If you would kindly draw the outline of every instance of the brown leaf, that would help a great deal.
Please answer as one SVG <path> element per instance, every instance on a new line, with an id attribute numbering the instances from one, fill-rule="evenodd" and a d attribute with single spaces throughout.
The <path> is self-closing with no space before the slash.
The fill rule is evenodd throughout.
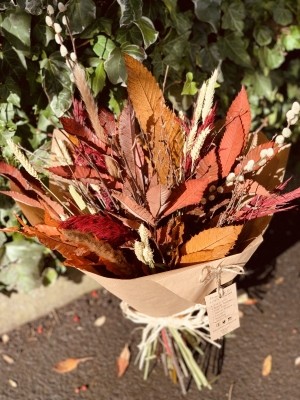
<path id="1" fill-rule="evenodd" d="M 91 357 L 85 357 L 83 358 L 68 358 L 57 363 L 53 368 L 55 372 L 63 374 L 66 373 L 70 372 L 76 369 L 80 363 L 82 363 L 94 359 Z"/>
<path id="2" fill-rule="evenodd" d="M 204 190 L 205 190 L 208 184 L 208 179 L 192 179 L 178 186 L 172 194 L 170 198 L 170 207 L 166 208 L 162 215 L 166 216 L 184 207 L 196 204 L 198 204 L 202 198 Z"/>
<path id="3" fill-rule="evenodd" d="M 226 128 L 223 137 L 221 141 L 218 155 L 219 157 L 222 169 L 222 177 L 226 177 L 230 171 L 233 165 L 245 146 L 251 123 L 251 117 L 250 108 L 245 88 L 243 87 L 232 103 L 226 116 Z"/>
<path id="4" fill-rule="evenodd" d="M 231 226 L 211 228 L 201 232 L 193 237 L 182 246 L 181 253 L 180 264 L 189 264 L 207 261 L 221 258 L 225 256 L 234 245 L 238 236 L 242 229 L 242 225 L 237 226 Z"/>
<path id="5" fill-rule="evenodd" d="M 125 373 L 128 367 L 130 359 L 130 351 L 127 343 L 125 345 L 118 358 L 117 359 L 116 364 L 117 362 L 117 374 L 118 378 L 122 377 Z"/>
<path id="6" fill-rule="evenodd" d="M 266 377 L 267 376 L 271 373 L 272 367 L 272 355 L 268 355 L 264 360 L 263 362 L 262 371 L 262 376 Z"/>
<path id="7" fill-rule="evenodd" d="M 127 89 L 140 125 L 143 131 L 149 135 L 149 142 L 152 153 L 152 157 L 154 165 L 159 177 L 160 183 L 165 184 L 173 184 L 173 175 L 178 175 L 179 171 L 183 146 L 183 137 L 180 125 L 174 113 L 166 107 L 162 92 L 153 76 L 141 63 L 128 55 L 124 55 L 128 78 Z"/>

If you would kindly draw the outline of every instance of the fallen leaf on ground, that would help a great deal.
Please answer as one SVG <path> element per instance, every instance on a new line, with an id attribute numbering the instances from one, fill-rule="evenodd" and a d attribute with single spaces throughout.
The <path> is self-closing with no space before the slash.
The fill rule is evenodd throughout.
<path id="1" fill-rule="evenodd" d="M 297 357 L 295 360 L 295 365 L 296 367 L 300 367 L 300 357 Z"/>
<path id="2" fill-rule="evenodd" d="M 17 382 L 11 379 L 9 379 L 8 382 L 11 387 L 16 388 L 17 388 L 18 385 Z"/>
<path id="3" fill-rule="evenodd" d="M 125 373 L 128 367 L 130 359 L 130 351 L 127 343 L 125 345 L 119 356 L 117 360 L 117 375 L 119 378 L 123 376 Z"/>
<path id="4" fill-rule="evenodd" d="M 106 317 L 104 316 L 102 316 L 98 318 L 94 321 L 94 325 L 97 327 L 101 327 L 106 321 Z"/>
<path id="5" fill-rule="evenodd" d="M 2 357 L 5 362 L 9 364 L 13 364 L 15 362 L 13 358 L 5 354 L 3 354 Z"/>
<path id="6" fill-rule="evenodd" d="M 1 337 L 1 340 L 3 344 L 6 344 L 9 340 L 9 336 L 7 334 L 3 334 Z"/>
<path id="7" fill-rule="evenodd" d="M 272 369 L 272 355 L 268 355 L 264 360 L 263 363 L 262 372 L 262 376 L 268 376 L 270 373 Z"/>
<path id="8" fill-rule="evenodd" d="M 280 276 L 282 277 L 278 277 L 275 281 L 275 284 L 278 285 L 282 284 L 284 281 L 284 277 Z"/>
<path id="9" fill-rule="evenodd" d="M 69 358 L 61 361 L 56 364 L 53 369 L 54 369 L 55 372 L 60 373 L 66 373 L 70 372 L 75 369 L 76 369 L 80 362 L 81 363 L 82 363 L 92 359 L 92 357 L 85 357 L 83 358 Z"/>
<path id="10" fill-rule="evenodd" d="M 244 293 L 239 296 L 238 297 L 238 304 L 249 305 L 253 305 L 257 303 L 258 302 L 257 299 L 249 298 L 248 294 L 246 293 Z"/>

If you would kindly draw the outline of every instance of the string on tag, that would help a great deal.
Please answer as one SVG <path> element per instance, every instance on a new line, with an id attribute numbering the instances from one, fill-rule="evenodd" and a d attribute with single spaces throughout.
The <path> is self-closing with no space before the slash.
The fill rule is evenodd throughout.
<path id="1" fill-rule="evenodd" d="M 222 264 L 220 264 L 216 266 L 209 266 L 211 265 L 206 266 L 202 269 L 200 281 L 201 281 L 201 283 L 207 284 L 213 280 L 216 280 L 217 287 L 217 291 L 219 298 L 223 297 L 224 293 L 224 290 L 222 286 L 222 273 L 225 272 L 229 272 L 238 275 L 242 275 L 245 273 L 242 265 L 236 264 L 231 265 L 227 266 L 222 266 Z"/>

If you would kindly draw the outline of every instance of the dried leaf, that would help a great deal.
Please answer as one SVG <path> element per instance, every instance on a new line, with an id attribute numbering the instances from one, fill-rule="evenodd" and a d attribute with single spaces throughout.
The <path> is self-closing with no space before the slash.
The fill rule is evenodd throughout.
<path id="1" fill-rule="evenodd" d="M 1 337 L 1 342 L 4 344 L 8 343 L 10 339 L 8 335 L 7 334 L 3 334 Z"/>
<path id="2" fill-rule="evenodd" d="M 76 369 L 80 363 L 82 363 L 93 359 L 93 357 L 85 357 L 83 358 L 69 358 L 61 361 L 56 364 L 53 369 L 54 369 L 55 372 L 63 374 L 66 373 L 70 372 Z"/>
<path id="3" fill-rule="evenodd" d="M 144 207 L 136 203 L 135 200 L 127 196 L 126 196 L 122 193 L 115 191 L 112 194 L 114 198 L 116 198 L 129 213 L 136 217 L 153 226 L 155 225 L 155 221 L 153 217 L 148 210 Z"/>
<path id="4" fill-rule="evenodd" d="M 211 228 L 201 232 L 193 237 L 182 246 L 181 253 L 180 264 L 189 264 L 207 261 L 221 258 L 225 256 L 234 245 L 242 229 L 242 225 L 237 226 L 231 226 Z"/>
<path id="5" fill-rule="evenodd" d="M 12 198 L 16 201 L 23 204 L 33 207 L 44 209 L 40 202 L 31 197 L 29 197 L 26 195 L 25 194 L 14 191 L 10 191 L 9 190 L 5 191 L 0 191 L 0 193 L 4 194 Z"/>
<path id="6" fill-rule="evenodd" d="M 232 103 L 226 115 L 226 126 L 224 134 L 220 144 L 218 155 L 222 169 L 222 177 L 226 177 L 229 173 L 233 165 L 245 146 L 251 123 L 251 117 L 250 108 L 245 88 L 243 86 L 240 92 Z"/>
<path id="7" fill-rule="evenodd" d="M 206 188 L 208 184 L 208 179 L 192 179 L 180 185 L 174 190 L 170 198 L 170 207 L 166 208 L 162 215 L 162 216 L 166 216 L 180 209 L 192 205 L 197 204 L 202 200 L 203 193 Z"/>
<path id="8" fill-rule="evenodd" d="M 125 373 L 129 365 L 130 357 L 130 351 L 128 345 L 129 344 L 126 344 L 117 359 L 117 374 L 118 378 L 122 377 Z"/>
<path id="9" fill-rule="evenodd" d="M 159 177 L 160 183 L 165 184 L 173 184 L 173 175 L 178 175 L 180 166 L 181 157 L 183 146 L 183 136 L 181 131 L 181 127 L 174 113 L 166 107 L 162 92 L 153 76 L 140 62 L 125 54 L 125 61 L 128 77 L 127 85 L 129 96 L 131 100 L 140 125 L 143 131 L 149 135 L 149 142 L 152 153 L 152 157 L 154 165 Z"/>
<path id="10" fill-rule="evenodd" d="M 158 184 L 158 185 L 150 187 L 147 192 L 146 197 L 150 211 L 154 218 L 162 212 L 163 212 L 166 207 L 168 203 L 167 202 L 168 198 L 170 197 L 171 191 L 167 186 L 160 184 Z"/>
<path id="11" fill-rule="evenodd" d="M 8 382 L 11 387 L 16 388 L 18 387 L 18 385 L 16 381 L 15 380 L 9 379 Z"/>
<path id="12" fill-rule="evenodd" d="M 106 316 L 100 316 L 102 317 L 98 317 L 94 322 L 94 326 L 99 327 L 103 326 L 106 321 Z"/>
<path id="13" fill-rule="evenodd" d="M 256 171 L 262 167 L 257 163 L 261 160 L 260 155 L 261 150 L 266 149 L 272 148 L 274 152 L 274 155 L 270 158 L 273 158 L 278 152 L 280 148 L 272 141 L 268 141 L 268 142 L 261 144 L 256 147 L 252 148 L 245 156 L 242 160 L 236 167 L 234 171 L 236 175 L 240 173 L 250 160 L 253 160 L 255 163 L 253 167 L 252 171 Z"/>
<path id="14" fill-rule="evenodd" d="M 5 354 L 2 354 L 2 357 L 5 362 L 11 365 L 11 364 L 15 364 L 13 363 L 15 362 L 13 358 Z"/>
<path id="15" fill-rule="evenodd" d="M 196 173 L 196 177 L 197 179 L 202 178 L 204 177 L 208 179 L 208 183 L 210 183 L 218 179 L 219 168 L 218 165 L 216 153 L 215 149 L 212 149 L 201 159 L 197 166 L 195 171 Z"/>
<path id="16" fill-rule="evenodd" d="M 264 360 L 263 362 L 262 371 L 262 376 L 266 377 L 267 376 L 271 373 L 272 367 L 272 355 L 268 355 Z"/>
<path id="17" fill-rule="evenodd" d="M 0 175 L 1 175 L 7 178 L 13 182 L 21 189 L 26 190 L 24 191 L 32 189 L 31 188 L 30 183 L 29 185 L 28 179 L 25 179 L 19 169 L 10 165 L 0 161 Z"/>

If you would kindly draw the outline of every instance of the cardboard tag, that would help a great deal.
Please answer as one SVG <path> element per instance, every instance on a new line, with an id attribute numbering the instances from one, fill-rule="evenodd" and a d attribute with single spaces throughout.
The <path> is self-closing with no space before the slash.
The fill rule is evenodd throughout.
<path id="1" fill-rule="evenodd" d="M 220 297 L 218 292 L 211 294 L 205 297 L 209 322 L 210 331 L 211 339 L 215 340 L 220 338 L 226 334 L 234 330 L 240 326 L 237 296 L 236 284 L 234 283 L 229 286 L 223 289 L 222 290 L 222 297 Z"/>

